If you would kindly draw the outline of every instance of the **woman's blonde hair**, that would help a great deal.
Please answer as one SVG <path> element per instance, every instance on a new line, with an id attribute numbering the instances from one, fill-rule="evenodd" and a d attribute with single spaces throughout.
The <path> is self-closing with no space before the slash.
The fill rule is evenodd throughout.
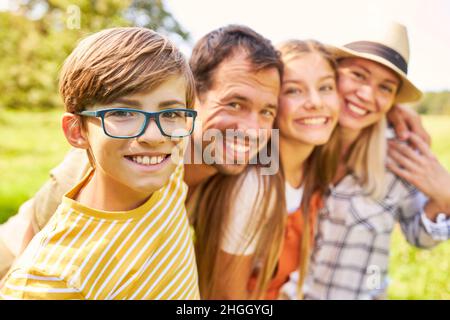
<path id="1" fill-rule="evenodd" d="M 314 226 L 311 224 L 310 207 L 314 194 L 324 195 L 336 172 L 338 159 L 335 153 L 328 152 L 330 144 L 320 146 L 316 146 L 303 165 L 304 171 L 304 175 L 303 182 L 304 188 L 301 207 L 303 223 L 302 238 L 300 243 L 299 264 L 298 269 L 299 273 L 298 290 L 298 298 L 303 299 L 302 288 L 308 271 L 312 244 L 310 236 L 315 234 Z M 335 81 L 337 76 L 336 67 L 336 60 L 332 53 L 326 46 L 315 40 L 289 40 L 277 46 L 277 48 L 281 53 L 282 60 L 285 65 L 295 59 L 302 58 L 305 54 L 309 54 L 313 53 L 318 54 L 329 63 L 335 74 Z M 333 134 L 335 136 L 336 129 Z M 322 156 L 326 153 L 326 157 Z"/>
<path id="2" fill-rule="evenodd" d="M 357 178 L 367 194 L 375 200 L 381 199 L 386 194 L 385 173 L 385 160 L 387 148 L 386 138 L 385 134 L 386 130 L 386 119 L 382 118 L 380 121 L 362 130 L 356 141 L 349 151 L 347 158 L 347 166 Z"/>

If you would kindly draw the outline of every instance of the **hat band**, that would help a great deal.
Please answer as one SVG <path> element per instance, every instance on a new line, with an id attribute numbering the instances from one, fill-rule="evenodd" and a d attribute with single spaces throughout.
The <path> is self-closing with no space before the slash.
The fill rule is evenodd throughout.
<path id="1" fill-rule="evenodd" d="M 408 67 L 407 63 L 403 57 L 396 51 L 386 46 L 379 43 L 372 42 L 366 41 L 360 41 L 356 42 L 352 42 L 343 46 L 352 50 L 360 52 L 373 54 L 383 58 L 390 62 L 406 74 L 407 74 Z"/>

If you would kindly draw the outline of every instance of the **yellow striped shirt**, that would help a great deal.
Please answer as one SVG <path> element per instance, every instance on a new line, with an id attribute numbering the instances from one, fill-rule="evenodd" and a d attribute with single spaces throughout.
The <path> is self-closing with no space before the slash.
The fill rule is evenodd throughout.
<path id="1" fill-rule="evenodd" d="M 124 212 L 110 212 L 95 210 L 82 205 L 72 199 L 82 187 L 89 176 L 65 195 L 62 203 L 45 228 L 35 236 L 23 254 L 10 271 L 0 292 L 0 297 L 4 299 L 199 299 L 197 271 L 192 240 L 184 203 L 188 189 L 183 180 L 183 166 L 179 164 L 166 186 L 157 191 L 139 208 Z"/>

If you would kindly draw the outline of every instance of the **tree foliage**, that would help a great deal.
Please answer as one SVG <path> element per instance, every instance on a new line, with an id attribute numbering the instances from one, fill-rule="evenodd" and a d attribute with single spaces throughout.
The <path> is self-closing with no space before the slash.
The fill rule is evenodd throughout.
<path id="1" fill-rule="evenodd" d="M 427 114 L 446 115 L 450 115 L 450 91 L 444 91 L 440 92 L 429 92 L 425 94 L 423 99 L 418 103 L 415 104 L 414 107 L 420 114 Z"/>
<path id="2" fill-rule="evenodd" d="M 187 40 L 189 35 L 168 11 L 162 0 L 35 0 L 25 0 L 16 8 L 10 11 L 0 12 L 0 93 L 0 108 L 21 109 L 49 109 L 63 106 L 57 91 L 58 74 L 63 61 L 82 37 L 105 28 L 121 26 L 139 26 L 148 27 L 164 34 L 175 36 L 181 40 Z"/>

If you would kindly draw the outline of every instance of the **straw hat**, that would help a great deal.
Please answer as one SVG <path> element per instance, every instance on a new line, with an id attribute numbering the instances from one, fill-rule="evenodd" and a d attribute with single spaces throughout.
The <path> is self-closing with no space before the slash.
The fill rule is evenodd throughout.
<path id="1" fill-rule="evenodd" d="M 395 99 L 396 102 L 411 102 L 419 100 L 423 94 L 407 77 L 407 73 L 409 57 L 409 44 L 406 26 L 393 22 L 391 22 L 372 30 L 363 38 L 365 39 L 348 43 L 343 46 L 331 49 L 336 55 L 338 59 L 352 57 L 356 57 L 363 58 L 377 62 L 393 70 L 401 78 L 402 83 Z"/>

